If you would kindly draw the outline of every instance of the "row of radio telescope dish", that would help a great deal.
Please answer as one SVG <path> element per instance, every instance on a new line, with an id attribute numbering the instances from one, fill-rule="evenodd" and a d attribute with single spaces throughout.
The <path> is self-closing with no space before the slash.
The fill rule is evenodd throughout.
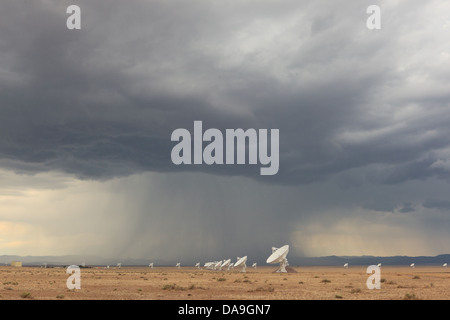
<path id="1" fill-rule="evenodd" d="M 233 264 L 231 263 L 231 259 L 218 261 L 206 262 L 204 266 L 205 268 L 213 270 L 222 270 L 222 268 L 227 268 L 227 270 L 234 268 L 238 268 L 242 267 L 241 272 L 246 272 L 246 268 L 247 256 L 242 257 L 237 257 L 237 261 Z M 272 247 L 272 253 L 266 261 L 267 263 L 272 264 L 280 264 L 279 269 L 275 272 L 287 272 L 286 267 L 288 264 L 286 257 L 289 251 L 289 245 L 285 245 L 280 248 Z M 257 263 L 253 263 L 252 265 L 253 269 L 257 267 Z M 196 266 L 198 267 L 201 265 L 197 262 Z"/>
<path id="2" fill-rule="evenodd" d="M 247 257 L 247 256 L 240 258 L 239 256 L 236 263 L 231 263 L 231 259 L 218 261 L 208 262 L 205 263 L 204 267 L 208 269 L 215 270 L 221 270 L 226 267 L 228 271 L 229 270 L 235 267 L 243 267 L 242 272 L 245 272 Z M 177 263 L 176 263 L 175 267 L 179 269 L 181 267 L 181 263 L 179 262 Z M 194 267 L 201 268 L 200 263 L 201 262 L 197 262 Z M 154 264 L 153 262 L 149 264 L 149 268 L 154 268 Z M 256 263 L 255 263 L 251 266 L 256 268 Z"/>
<path id="3" fill-rule="evenodd" d="M 287 258 L 286 258 L 289 251 L 289 245 L 285 245 L 279 248 L 272 247 L 272 254 L 267 258 L 266 262 L 270 264 L 280 264 L 280 265 L 276 272 L 287 272 L 286 268 L 289 264 Z M 237 261 L 235 263 L 231 263 L 231 259 L 216 261 L 206 262 L 204 265 L 205 268 L 212 270 L 221 270 L 226 267 L 228 271 L 229 270 L 235 268 L 242 267 L 241 272 L 245 272 L 246 268 L 247 256 L 242 257 L 237 257 Z M 200 262 L 199 261 L 194 266 L 201 269 Z M 345 263 L 343 268 L 348 268 L 349 264 Z M 410 267 L 414 268 L 416 263 L 411 263 Z M 256 268 L 257 264 L 253 262 L 252 267 Z M 180 263 L 177 263 L 175 267 L 180 268 Z M 149 263 L 149 267 L 153 268 L 153 263 Z M 377 267 L 381 267 L 381 263 L 377 263 Z M 447 267 L 447 263 L 443 263 L 443 267 Z M 121 266 L 118 264 L 119 268 Z"/>
<path id="4" fill-rule="evenodd" d="M 236 268 L 242 268 L 240 272 L 246 272 L 246 268 L 247 256 L 243 256 L 245 257 L 237 257 L 237 259 L 235 263 L 231 263 L 231 259 L 216 261 L 210 261 L 205 263 L 204 266 L 206 269 L 213 270 L 224 270 L 228 270 Z M 200 262 L 195 265 L 199 268 L 200 268 Z M 257 266 L 254 263 L 255 267 Z"/>
<path id="5" fill-rule="evenodd" d="M 225 268 L 228 270 L 232 269 L 236 267 L 242 267 L 241 272 L 245 272 L 246 266 L 247 256 L 243 256 L 245 257 L 237 257 L 237 259 L 236 263 L 232 263 L 230 259 L 217 261 L 207 262 L 204 265 L 205 268 L 212 270 L 221 270 Z M 252 268 L 256 268 L 257 264 L 256 262 L 252 264 Z M 197 268 L 201 268 L 199 263 L 195 265 Z"/>
<path id="6" fill-rule="evenodd" d="M 236 268 L 241 268 L 241 272 L 246 272 L 246 264 L 248 257 L 244 256 L 245 257 L 237 257 L 237 261 L 232 264 L 231 259 L 216 261 L 210 261 L 205 263 L 204 266 L 206 269 L 215 270 L 228 270 Z M 275 272 L 287 272 L 286 267 L 288 264 L 286 257 L 289 251 L 289 245 L 286 245 L 279 248 L 272 247 L 272 253 L 266 261 L 267 263 L 272 264 L 280 264 L 279 269 Z M 201 268 L 199 261 L 195 265 L 196 268 Z M 257 263 L 253 263 L 251 267 L 255 268 L 257 267 Z M 178 262 L 175 267 L 180 268 L 181 264 Z M 150 262 L 149 267 L 153 268 L 154 264 Z"/>
<path id="7" fill-rule="evenodd" d="M 411 263 L 410 266 L 410 267 L 414 268 L 415 267 L 415 263 Z M 345 263 L 344 266 L 344 268 L 348 268 L 348 263 Z M 445 263 L 444 262 L 443 267 L 447 267 L 447 263 Z M 381 267 L 381 263 L 380 263 L 376 266 Z"/>
<path id="8" fill-rule="evenodd" d="M 225 267 L 227 271 L 236 267 L 242 267 L 241 272 L 245 272 L 246 268 L 247 256 L 241 257 L 237 257 L 236 263 L 231 263 L 231 259 L 218 261 L 206 262 L 204 265 L 205 268 L 212 270 L 221 270 Z M 289 244 L 279 248 L 272 247 L 272 253 L 269 257 L 266 262 L 270 264 L 275 264 L 280 263 L 280 268 L 275 272 L 286 272 L 286 266 L 289 266 L 288 261 L 286 257 L 289 251 Z M 194 266 L 201 269 L 200 262 L 197 262 Z M 121 269 L 122 263 L 118 262 L 116 267 Z M 181 263 L 179 262 L 175 265 L 178 269 L 181 267 Z M 150 268 L 154 269 L 154 264 L 153 262 L 149 264 Z M 348 268 L 350 264 L 345 263 L 343 268 Z M 256 262 L 252 264 L 252 268 L 256 268 L 257 264 Z M 87 265 L 83 261 L 80 266 L 84 267 Z M 47 263 L 45 263 L 40 267 L 47 268 Z M 411 263 L 410 267 L 414 268 L 416 263 Z M 446 268 L 449 264 L 445 263 L 442 266 Z M 381 268 L 381 263 L 378 263 L 377 266 Z M 110 268 L 109 264 L 106 268 Z"/>

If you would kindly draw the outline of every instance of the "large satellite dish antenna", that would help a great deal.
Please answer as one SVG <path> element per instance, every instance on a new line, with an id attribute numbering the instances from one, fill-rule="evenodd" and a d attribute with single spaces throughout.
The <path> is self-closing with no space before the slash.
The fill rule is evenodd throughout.
<path id="1" fill-rule="evenodd" d="M 117 263 L 117 267 L 120 268 L 121 268 L 122 264 L 123 263 L 118 262 L 120 263 Z"/>
<path id="2" fill-rule="evenodd" d="M 266 262 L 270 264 L 275 264 L 280 263 L 280 268 L 275 272 L 287 272 L 286 267 L 288 264 L 286 257 L 289 251 L 289 245 L 285 245 L 280 248 L 278 248 L 272 247 L 272 253 L 269 257 Z"/>
<path id="3" fill-rule="evenodd" d="M 220 270 L 222 264 L 222 260 L 218 261 L 214 266 L 214 270 Z"/>
<path id="4" fill-rule="evenodd" d="M 154 265 L 153 261 L 152 263 L 149 264 L 149 267 L 153 269 Z"/>
<path id="5" fill-rule="evenodd" d="M 177 268 L 179 269 L 181 265 L 179 261 L 176 265 Z"/>
<path id="6" fill-rule="evenodd" d="M 235 268 L 234 267 L 234 263 L 230 263 L 227 269 L 228 270 Z"/>
<path id="7" fill-rule="evenodd" d="M 196 266 L 199 270 L 200 268 L 200 262 L 198 262 L 195 264 L 195 268 Z"/>
<path id="8" fill-rule="evenodd" d="M 410 266 L 410 267 L 414 268 L 415 267 L 415 263 L 411 263 Z"/>
<path id="9" fill-rule="evenodd" d="M 231 262 L 231 259 L 228 259 L 224 261 L 221 266 L 221 269 L 227 267 L 228 267 L 227 271 L 229 268 L 229 266 Z"/>
<path id="10" fill-rule="evenodd" d="M 376 265 L 378 266 L 377 267 L 381 268 L 379 267 L 381 267 L 381 263 L 380 263 Z"/>
<path id="11" fill-rule="evenodd" d="M 242 267 L 241 273 L 242 272 L 246 272 L 245 269 L 246 271 L 246 266 L 247 256 L 245 256 L 241 258 L 239 257 L 237 257 L 237 261 L 234 265 L 234 267 Z"/>
<path id="12" fill-rule="evenodd" d="M 344 268 L 348 268 L 348 263 L 345 263 L 344 266 Z"/>
<path id="13" fill-rule="evenodd" d="M 445 263 L 444 262 L 443 267 L 447 267 L 447 263 Z"/>

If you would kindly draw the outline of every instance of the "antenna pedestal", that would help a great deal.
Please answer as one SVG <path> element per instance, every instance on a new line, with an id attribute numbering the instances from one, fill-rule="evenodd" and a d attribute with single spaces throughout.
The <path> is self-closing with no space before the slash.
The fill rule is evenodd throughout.
<path id="1" fill-rule="evenodd" d="M 275 272 L 281 272 L 285 273 L 287 272 L 286 267 L 288 264 L 288 263 L 287 259 L 283 259 L 283 260 L 280 264 L 280 266 L 278 270 Z"/>

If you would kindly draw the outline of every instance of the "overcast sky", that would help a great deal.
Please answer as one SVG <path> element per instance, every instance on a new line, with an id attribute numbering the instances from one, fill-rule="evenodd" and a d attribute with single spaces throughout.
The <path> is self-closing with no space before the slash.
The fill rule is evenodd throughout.
<path id="1" fill-rule="evenodd" d="M 85 0 L 1 0 L 0 9 L 0 254 L 30 255 L 93 254 L 108 257 L 134 257 L 158 261 L 218 260 L 246 255 L 261 262 L 271 253 L 271 246 L 291 245 L 290 256 L 355 255 L 433 255 L 450 252 L 450 2 L 443 0 L 338 1 L 260 0 L 223 1 Z M 204 128 L 279 129 L 279 172 L 272 176 L 260 176 L 259 165 L 173 165 L 171 133 L 179 127 L 193 131 L 193 121 L 202 120 Z M 68 30 L 66 8 L 72 3 L 81 7 L 81 30 Z M 381 6 L 381 30 L 369 30 L 366 25 L 368 5 Z"/>

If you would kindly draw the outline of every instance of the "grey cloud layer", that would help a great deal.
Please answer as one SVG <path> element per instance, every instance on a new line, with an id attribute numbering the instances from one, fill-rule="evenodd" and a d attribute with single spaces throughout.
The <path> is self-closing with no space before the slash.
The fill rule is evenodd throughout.
<path id="1" fill-rule="evenodd" d="M 440 41 L 448 31 L 438 24 L 427 26 L 427 20 L 417 25 L 434 4 L 393 2 L 383 12 L 383 29 L 377 33 L 365 29 L 366 5 L 360 2 L 290 1 L 237 1 L 226 4 L 218 2 L 110 1 L 82 1 L 82 31 L 70 31 L 65 28 L 65 2 L 39 1 L 7 1 L 2 4 L 1 34 L 0 121 L 0 154 L 3 166 L 19 170 L 61 170 L 86 178 L 107 178 L 145 171 L 197 170 L 230 175 L 238 174 L 260 179 L 252 167 L 219 168 L 215 167 L 175 167 L 170 160 L 170 132 L 181 127 L 192 129 L 193 120 L 203 120 L 205 126 L 220 128 L 280 128 L 280 173 L 267 182 L 294 184 L 312 182 L 356 168 L 365 168 L 359 174 L 374 182 L 397 183 L 410 179 L 422 179 L 435 175 L 446 178 L 449 171 L 432 165 L 440 159 L 435 152 L 449 147 L 448 111 L 449 92 L 443 86 L 449 75 L 437 62 L 450 49 Z"/>
<path id="2" fill-rule="evenodd" d="M 65 3 L 8 1 L 2 5 L 1 72 L 10 76 L 0 78 L 1 101 L 0 151 L 2 159 L 11 159 L 35 165 L 32 170 L 62 170 L 82 177 L 104 178 L 144 171 L 203 170 L 225 174 L 242 174 L 257 178 L 252 168 L 175 168 L 170 161 L 170 132 L 179 126 L 191 129 L 193 120 L 203 120 L 206 126 L 221 128 L 280 128 L 280 174 L 270 181 L 291 184 L 311 182 L 348 169 L 378 164 L 383 166 L 380 182 L 396 183 L 412 178 L 424 178 L 443 171 L 429 166 L 437 160 L 431 152 L 449 146 L 448 117 L 448 92 L 433 89 L 409 96 L 399 96 L 402 90 L 408 90 L 408 79 L 422 76 L 435 83 L 448 79 L 441 68 L 427 67 L 439 52 L 423 50 L 420 42 L 431 35 L 420 33 L 410 21 L 387 21 L 384 30 L 376 34 L 365 29 L 365 6 L 357 2 L 348 4 L 305 1 L 259 2 L 237 1 L 227 5 L 216 2 L 182 2 L 142 1 L 82 2 L 82 31 L 65 30 Z M 406 19 L 420 18 L 421 4 L 412 4 L 416 12 Z M 393 7 L 386 16 L 403 13 L 403 7 Z M 410 59 L 410 55 L 418 57 L 401 71 L 399 65 Z M 416 32 L 423 37 L 412 41 L 407 36 Z M 439 40 L 440 29 L 432 33 Z M 408 108 L 420 109 L 408 115 Z"/>
<path id="3" fill-rule="evenodd" d="M 173 258 L 220 252 L 225 256 L 251 251 L 263 258 L 272 245 L 281 245 L 298 236 L 296 252 L 302 251 L 304 241 L 323 237 L 333 249 L 344 238 L 371 244 L 381 233 L 389 250 L 395 241 L 397 254 L 405 248 L 421 249 L 407 233 L 423 233 L 424 249 L 445 250 L 449 223 L 448 181 L 450 170 L 450 87 L 449 5 L 444 1 L 243 1 L 86 1 L 76 1 L 82 11 L 82 31 L 66 30 L 66 8 L 72 1 L 2 0 L 0 6 L 0 167 L 20 172 L 62 171 L 57 179 L 54 172 L 23 180 L 1 170 L 3 194 L 20 194 L 22 184 L 35 189 L 48 187 L 65 190 L 65 173 L 82 179 L 104 180 L 105 206 L 97 200 L 96 186 L 84 191 L 89 195 L 71 199 L 70 214 L 93 218 L 78 221 L 78 229 L 107 237 L 106 245 L 99 240 L 99 251 L 111 250 L 111 255 L 167 255 Z M 263 128 L 280 130 L 280 170 L 276 176 L 259 176 L 259 166 L 175 166 L 171 162 L 171 132 L 178 128 L 192 129 L 194 120 L 203 120 L 203 128 Z M 371 4 L 382 5 L 382 31 L 371 31 L 366 28 L 366 7 Z M 49 224 L 44 214 L 41 222 L 50 234 L 62 232 L 59 223 Z M 63 208 L 65 201 L 50 206 L 56 217 Z M 13 213 L 2 212 L 2 219 L 13 220 Z M 205 172 L 210 175 L 197 175 L 180 171 Z M 41 219 L 34 213 L 32 221 Z M 177 242 L 177 246 L 162 245 Z"/>

